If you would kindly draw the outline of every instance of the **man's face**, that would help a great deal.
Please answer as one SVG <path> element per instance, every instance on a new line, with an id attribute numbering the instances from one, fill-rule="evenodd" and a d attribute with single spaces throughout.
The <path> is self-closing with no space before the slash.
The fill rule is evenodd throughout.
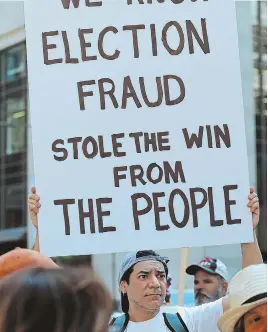
<path id="1" fill-rule="evenodd" d="M 238 324 L 238 329 L 240 325 L 241 327 L 241 320 L 244 320 L 244 332 L 267 332 L 267 304 L 265 303 L 247 312 L 242 318 Z"/>
<path id="2" fill-rule="evenodd" d="M 129 300 L 130 308 L 134 305 L 145 311 L 150 312 L 155 312 L 160 308 L 164 301 L 166 294 L 166 275 L 164 267 L 161 262 L 151 261 L 146 261 L 144 262 L 140 262 L 135 265 L 133 271 L 130 276 L 129 284 L 125 281 L 121 281 L 121 291 L 126 292 Z"/>
<path id="3" fill-rule="evenodd" d="M 225 295 L 225 291 L 227 284 L 226 282 L 223 286 L 223 284 L 221 284 L 216 276 L 207 272 L 203 270 L 199 270 L 195 275 L 194 283 L 195 303 L 196 305 L 200 305 L 206 303 L 212 302 L 220 298 Z"/>

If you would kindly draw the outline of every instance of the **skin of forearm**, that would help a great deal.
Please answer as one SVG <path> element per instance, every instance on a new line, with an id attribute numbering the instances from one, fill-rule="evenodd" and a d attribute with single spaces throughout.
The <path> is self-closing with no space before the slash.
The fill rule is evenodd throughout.
<path id="1" fill-rule="evenodd" d="M 36 237 L 34 245 L 33 250 L 40 252 L 39 239 L 39 234 L 37 229 Z"/>
<path id="2" fill-rule="evenodd" d="M 254 232 L 254 242 L 250 243 L 245 243 L 241 244 L 242 256 L 242 268 L 244 268 L 251 265 L 264 263 L 263 262 L 263 259 L 261 253 L 258 243 L 255 231 Z"/>
<path id="3" fill-rule="evenodd" d="M 246 268 L 248 266 L 252 265 L 261 264 L 263 263 L 263 259 L 261 253 L 258 243 L 255 231 L 254 232 L 254 242 L 250 243 L 245 243 L 241 244 L 242 256 L 242 268 Z M 227 295 L 223 299 L 223 312 L 226 312 L 229 308 L 229 300 Z"/>

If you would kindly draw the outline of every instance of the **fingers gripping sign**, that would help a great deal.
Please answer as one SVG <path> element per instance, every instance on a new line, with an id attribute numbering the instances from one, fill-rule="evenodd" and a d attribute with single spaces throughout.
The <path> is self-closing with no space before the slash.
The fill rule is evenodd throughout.
<path id="1" fill-rule="evenodd" d="M 40 197 L 36 194 L 36 188 L 34 187 L 31 188 L 31 193 L 28 197 L 28 204 L 30 217 L 34 226 L 37 228 L 38 228 L 38 214 L 41 207 L 40 201 Z"/>
<path id="2" fill-rule="evenodd" d="M 254 188 L 252 187 L 250 187 L 250 193 L 248 197 L 248 202 L 247 207 L 248 205 L 249 210 L 252 214 L 253 229 L 255 230 L 257 227 L 259 222 L 260 212 L 260 207 L 258 195 L 254 192 Z"/>

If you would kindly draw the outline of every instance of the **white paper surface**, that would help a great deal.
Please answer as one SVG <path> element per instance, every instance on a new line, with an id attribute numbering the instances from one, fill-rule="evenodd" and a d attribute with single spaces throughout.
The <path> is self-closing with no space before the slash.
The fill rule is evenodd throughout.
<path id="1" fill-rule="evenodd" d="M 253 240 L 251 216 L 246 206 L 249 189 L 249 182 L 237 35 L 235 5 L 233 0 L 218 0 L 194 3 L 187 1 L 176 5 L 171 2 L 138 5 L 127 5 L 127 1 L 104 1 L 100 7 L 86 7 L 83 0 L 77 9 L 71 4 L 69 9 L 64 9 L 60 0 L 27 0 L 25 4 L 30 102 L 36 183 L 42 206 L 39 218 L 40 243 L 41 251 L 49 256 L 115 252 L 145 249 L 159 249 L 247 242 Z M 165 104 L 165 96 L 160 107 L 149 108 L 145 105 L 139 85 L 139 77 L 144 77 L 147 96 L 152 102 L 157 99 L 155 78 L 174 74 L 183 81 L 185 88 L 185 99 L 180 103 L 171 107 Z M 152 193 L 164 192 L 166 197 L 159 197 L 158 204 L 167 210 L 159 212 L 160 224 L 169 226 L 168 230 L 156 231 L 154 208 L 139 218 L 140 230 L 135 230 L 132 211 L 131 196 L 137 193 L 146 193 L 152 200 Z M 87 159 L 82 153 L 82 143 L 86 137 L 91 136 L 96 139 L 102 134 L 105 151 L 112 151 L 111 135 L 124 132 L 125 136 L 117 141 L 123 144 L 118 150 L 126 153 L 126 157 L 112 157 Z M 152 184 L 146 177 L 147 167 L 154 162 L 163 168 L 163 161 L 168 161 L 173 168 L 176 161 L 181 161 L 186 182 L 164 183 Z M 140 144 L 142 152 L 137 154 L 134 141 L 128 134 L 134 132 L 169 132 L 170 151 L 144 151 L 144 144 Z M 188 188 L 213 189 L 215 219 L 223 220 L 223 226 L 214 227 L 210 225 L 209 203 L 197 210 L 198 227 L 193 227 L 192 205 Z M 169 211 L 169 193 L 178 188 L 184 192 L 189 203 L 189 220 L 185 227 L 179 228 L 172 223 Z M 169 21 L 176 21 L 181 27 L 184 37 L 184 48 L 179 55 L 170 55 L 161 41 L 163 28 Z M 194 54 L 189 54 L 189 42 L 186 30 L 186 20 L 191 20 L 201 37 L 201 19 L 205 19 L 208 36 L 210 52 L 205 54 L 194 37 Z M 114 80 L 118 108 L 114 108 L 110 97 L 105 95 L 106 109 L 101 111 L 98 82 L 102 77 Z M 93 199 L 95 226 L 95 234 L 90 233 L 89 218 L 85 218 L 85 234 L 81 234 L 78 209 L 78 199 L 83 200 L 86 212 L 88 199 Z M 95 200 L 101 198 L 112 198 L 112 204 L 103 204 L 103 210 L 109 210 L 111 215 L 102 217 L 104 226 L 113 226 L 117 230 L 99 233 Z M 121 108 L 123 81 L 129 75 L 142 107 L 138 108 L 132 98 L 128 98 L 126 110 Z M 204 126 L 203 147 L 188 149 L 185 142 L 182 129 L 186 127 L 189 133 L 198 133 L 200 126 Z M 121 53 L 116 60 L 107 60 L 101 57 L 98 51 L 98 39 L 100 31 L 109 26 L 113 26 L 119 31 L 105 34 L 103 48 L 107 54 L 113 54 L 117 48 Z M 230 207 L 232 219 L 241 219 L 241 224 L 227 225 L 223 186 L 236 185 L 239 189 L 230 191 L 230 199 L 236 202 Z M 63 63 L 44 65 L 42 32 L 58 31 L 58 35 L 47 38 L 48 43 L 57 47 L 48 51 L 48 59 L 63 58 Z M 225 123 L 229 128 L 231 147 L 227 148 L 221 140 L 221 148 L 216 148 L 213 126 L 218 125 L 222 130 Z M 85 34 L 86 42 L 92 45 L 86 49 L 86 56 L 97 56 L 97 60 L 82 62 L 78 33 L 78 29 L 93 29 L 92 33 Z M 93 91 L 93 96 L 85 97 L 85 111 L 80 111 L 77 82 L 95 80 L 96 84 L 84 88 L 84 91 Z M 121 28 L 131 24 L 145 24 L 145 29 L 138 31 L 139 57 L 134 59 L 132 33 Z M 132 187 L 128 167 L 132 165 L 141 165 L 144 169 L 146 185 L 139 183 Z M 73 199 L 76 203 L 69 206 L 70 235 L 66 235 L 62 206 L 55 206 L 54 200 Z M 52 152 L 52 143 L 58 139 L 64 140 L 69 157 L 64 161 L 58 161 L 53 158 L 64 154 Z M 113 167 L 127 166 L 126 178 L 119 181 L 120 187 L 114 187 Z M 77 58 L 79 63 L 65 64 L 65 51 L 61 32 L 66 30 L 71 58 Z M 175 196 L 175 217 L 181 221 L 185 212 L 182 198 Z M 158 55 L 153 57 L 150 24 L 156 24 Z M 178 46 L 179 36 L 175 28 L 170 28 L 167 39 L 169 44 L 174 49 Z M 78 159 L 74 159 L 72 144 L 67 144 L 67 138 L 82 137 L 82 142 L 78 143 Z M 180 92 L 178 84 L 170 80 L 170 97 L 175 98 Z M 206 126 L 212 126 L 213 148 L 208 147 Z M 146 207 L 145 199 L 139 199 L 138 209 Z M 196 194 L 196 202 L 201 203 L 202 194 Z"/>

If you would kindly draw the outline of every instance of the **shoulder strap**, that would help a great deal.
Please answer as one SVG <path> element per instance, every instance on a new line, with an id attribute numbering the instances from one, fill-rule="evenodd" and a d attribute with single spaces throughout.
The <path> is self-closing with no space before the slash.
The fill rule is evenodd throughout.
<path id="1" fill-rule="evenodd" d="M 173 314 L 171 313 L 163 313 L 164 319 L 166 325 L 170 330 L 172 332 L 189 332 L 188 328 L 187 327 L 178 312 Z"/>
<path id="2" fill-rule="evenodd" d="M 116 318 L 113 318 L 113 319 L 110 324 L 116 332 L 121 332 L 125 331 L 126 328 L 128 324 L 129 319 L 128 315 L 124 314 Z"/>

